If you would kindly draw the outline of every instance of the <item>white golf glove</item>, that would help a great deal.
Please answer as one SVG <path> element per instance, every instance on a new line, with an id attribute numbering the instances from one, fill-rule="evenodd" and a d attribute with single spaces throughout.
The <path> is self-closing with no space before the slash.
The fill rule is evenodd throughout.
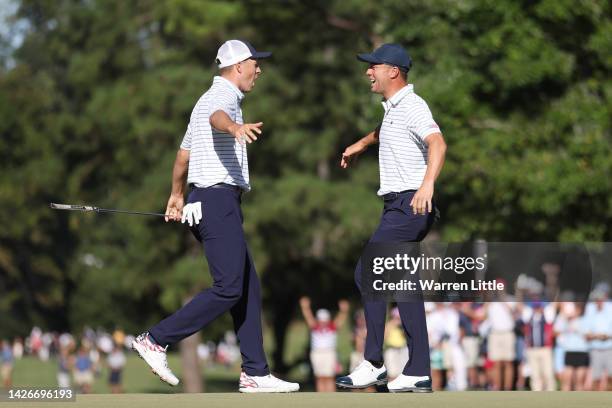
<path id="1" fill-rule="evenodd" d="M 190 227 L 198 224 L 202 218 L 202 211 L 201 202 L 188 203 L 190 204 L 185 205 L 182 211 L 182 217 L 181 222 L 184 223 L 187 221 Z"/>

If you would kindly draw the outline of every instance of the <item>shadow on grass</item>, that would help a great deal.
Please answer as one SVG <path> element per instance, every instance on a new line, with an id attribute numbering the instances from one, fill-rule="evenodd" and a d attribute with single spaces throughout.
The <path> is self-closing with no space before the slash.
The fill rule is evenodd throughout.
<path id="1" fill-rule="evenodd" d="M 237 380 L 214 378 L 212 379 L 207 379 L 203 385 L 204 392 L 209 393 L 217 393 L 238 392 L 238 384 Z M 142 390 L 141 392 L 149 394 L 180 394 L 184 392 L 183 387 L 179 386 L 165 389 L 157 387 L 148 387 Z"/>
<path id="2" fill-rule="evenodd" d="M 206 380 L 205 388 L 205 392 L 211 393 L 216 392 L 214 393 L 223 392 L 238 392 L 238 379 L 210 378 Z"/>

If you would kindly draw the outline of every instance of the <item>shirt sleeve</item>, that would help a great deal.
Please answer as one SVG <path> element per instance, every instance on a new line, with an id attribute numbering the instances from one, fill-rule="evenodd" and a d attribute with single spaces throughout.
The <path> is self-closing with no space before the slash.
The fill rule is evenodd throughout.
<path id="1" fill-rule="evenodd" d="M 427 104 L 423 101 L 409 116 L 408 124 L 409 130 L 412 130 L 423 142 L 430 134 L 441 132 L 439 126 L 434 120 Z"/>
<path id="2" fill-rule="evenodd" d="M 191 150 L 192 142 L 192 137 L 191 124 L 189 124 L 185 133 L 184 137 L 180 146 L 181 149 L 187 150 Z"/>
<path id="3" fill-rule="evenodd" d="M 220 110 L 225 112 L 230 118 L 230 119 L 235 120 L 236 106 L 236 98 L 228 92 L 224 93 L 222 92 L 218 92 L 210 99 L 210 115 L 214 114 L 215 112 Z"/>

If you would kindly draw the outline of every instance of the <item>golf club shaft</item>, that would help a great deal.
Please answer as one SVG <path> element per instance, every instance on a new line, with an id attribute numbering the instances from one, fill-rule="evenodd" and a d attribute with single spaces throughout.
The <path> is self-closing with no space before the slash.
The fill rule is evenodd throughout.
<path id="1" fill-rule="evenodd" d="M 50 208 L 58 210 L 80 211 L 87 212 L 110 213 L 117 213 L 133 215 L 156 216 L 161 217 L 165 217 L 165 214 L 161 213 L 144 212 L 136 211 L 113 209 L 109 209 L 92 206 L 65 204 L 50 203 Z"/>

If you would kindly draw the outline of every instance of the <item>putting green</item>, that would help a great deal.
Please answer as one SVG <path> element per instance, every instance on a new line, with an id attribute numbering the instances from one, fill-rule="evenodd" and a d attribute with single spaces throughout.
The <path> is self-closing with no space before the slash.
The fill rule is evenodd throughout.
<path id="1" fill-rule="evenodd" d="M 348 407 L 352 408 L 409 407 L 427 408 L 431 407 L 468 408 L 512 408 L 542 408 L 546 407 L 561 408 L 567 407 L 608 408 L 612 406 L 612 393 L 608 392 L 438 392 L 431 394 L 381 394 L 341 392 L 337 393 L 254 394 L 246 395 L 235 393 L 183 394 L 133 394 L 111 395 L 105 394 L 79 395 L 76 402 L 42 403 L 0 403 L 0 407 L 24 408 L 29 407 L 105 408 L 109 407 L 118 408 L 233 408 L 237 407 L 254 408 L 323 408 Z"/>

